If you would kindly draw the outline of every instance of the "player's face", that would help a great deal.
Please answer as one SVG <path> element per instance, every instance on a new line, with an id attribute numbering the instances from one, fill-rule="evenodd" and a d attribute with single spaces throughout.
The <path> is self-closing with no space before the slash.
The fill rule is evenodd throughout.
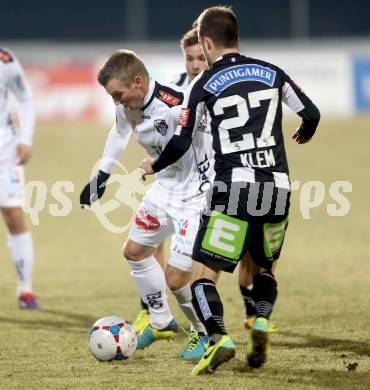
<path id="1" fill-rule="evenodd" d="M 186 71 L 191 81 L 200 73 L 208 67 L 202 48 L 200 44 L 195 44 L 195 45 L 184 48 L 185 61 L 186 67 Z"/>
<path id="2" fill-rule="evenodd" d="M 110 94 L 113 100 L 116 105 L 121 104 L 127 108 L 131 110 L 136 110 L 140 108 L 143 100 L 145 96 L 142 86 L 142 81 L 143 81 L 141 77 L 135 77 L 134 81 L 129 84 L 125 84 L 118 80 L 114 78 L 110 80 L 105 88 L 108 94 Z"/>

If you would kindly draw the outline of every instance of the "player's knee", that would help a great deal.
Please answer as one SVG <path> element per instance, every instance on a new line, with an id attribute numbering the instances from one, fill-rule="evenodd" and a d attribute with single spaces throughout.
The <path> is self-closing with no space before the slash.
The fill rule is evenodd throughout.
<path id="1" fill-rule="evenodd" d="M 18 208 L 3 208 L 2 211 L 4 221 L 11 235 L 12 234 L 19 234 L 24 232 L 28 229 L 27 228 L 25 224 L 23 216 L 22 209 Z"/>
<path id="2" fill-rule="evenodd" d="M 188 283 L 189 283 L 191 274 L 189 272 L 185 272 L 176 268 L 172 267 L 167 267 L 165 274 L 166 282 L 166 283 L 168 287 L 171 291 L 177 290 L 183 287 Z"/>
<path id="3" fill-rule="evenodd" d="M 141 251 L 136 248 L 128 243 L 124 245 L 123 250 L 123 255 L 126 260 L 133 261 L 138 261 L 142 260 L 142 255 Z"/>
<path id="4" fill-rule="evenodd" d="M 253 284 L 256 285 L 258 285 L 262 280 L 262 284 L 265 279 L 270 280 L 272 284 L 276 286 L 277 283 L 274 275 L 271 270 L 263 270 L 255 275 L 253 279 Z"/>

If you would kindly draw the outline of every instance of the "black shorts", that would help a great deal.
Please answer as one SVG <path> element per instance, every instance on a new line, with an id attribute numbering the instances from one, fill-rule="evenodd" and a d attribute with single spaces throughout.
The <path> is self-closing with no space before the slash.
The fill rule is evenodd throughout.
<path id="1" fill-rule="evenodd" d="M 226 183 L 225 192 L 218 192 L 215 187 L 210 190 L 207 199 L 207 207 L 203 211 L 202 218 L 193 249 L 193 259 L 211 268 L 228 272 L 233 272 L 239 261 L 248 250 L 256 265 L 270 270 L 273 262 L 279 258 L 280 253 L 288 224 L 288 215 L 290 194 L 288 190 L 275 187 L 273 183 L 239 183 Z"/>

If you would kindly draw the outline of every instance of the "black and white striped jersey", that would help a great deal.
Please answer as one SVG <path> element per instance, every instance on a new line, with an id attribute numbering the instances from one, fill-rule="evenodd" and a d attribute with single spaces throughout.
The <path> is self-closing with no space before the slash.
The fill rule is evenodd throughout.
<path id="1" fill-rule="evenodd" d="M 302 125 L 299 131 L 304 138 L 309 139 L 315 132 L 320 116 L 318 109 L 284 71 L 272 64 L 256 59 L 246 57 L 237 53 L 231 53 L 223 56 L 208 69 L 194 79 L 187 91 L 181 112 L 176 134 L 153 165 L 155 172 L 162 169 L 184 153 L 204 112 L 208 110 L 211 120 L 211 130 L 213 137 L 213 148 L 215 152 L 215 163 L 216 179 L 228 182 L 234 181 L 257 182 L 275 182 L 275 186 L 289 189 L 289 175 L 282 130 L 282 101 L 302 118 Z"/>

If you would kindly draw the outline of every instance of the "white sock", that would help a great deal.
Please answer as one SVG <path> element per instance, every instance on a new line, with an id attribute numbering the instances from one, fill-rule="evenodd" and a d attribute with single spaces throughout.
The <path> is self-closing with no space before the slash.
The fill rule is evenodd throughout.
<path id="1" fill-rule="evenodd" d="M 151 318 L 150 322 L 153 327 L 157 329 L 165 328 L 173 318 L 173 316 L 169 308 L 166 291 L 166 284 L 164 272 L 159 264 L 155 259 L 153 255 L 141 261 L 127 261 L 131 270 L 131 274 L 140 293 L 142 300 L 148 305 L 150 317 Z"/>
<path id="2" fill-rule="evenodd" d="M 176 290 L 172 290 L 172 292 L 185 315 L 191 323 L 191 331 L 195 330 L 202 333 L 206 335 L 207 332 L 204 326 L 199 319 L 191 302 L 192 298 L 190 283 L 181 288 Z"/>
<path id="3" fill-rule="evenodd" d="M 34 256 L 33 243 L 31 233 L 29 231 L 16 235 L 9 235 L 7 241 L 9 252 L 13 261 L 16 270 L 17 292 L 17 297 L 23 292 L 32 292 L 32 280 L 33 262 Z"/>

